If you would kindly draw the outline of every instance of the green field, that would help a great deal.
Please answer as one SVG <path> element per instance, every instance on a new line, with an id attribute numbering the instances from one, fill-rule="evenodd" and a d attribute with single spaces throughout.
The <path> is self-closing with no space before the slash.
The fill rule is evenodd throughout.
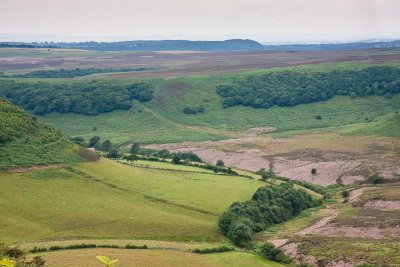
<path id="1" fill-rule="evenodd" d="M 57 163 L 76 162 L 84 160 L 76 154 L 83 151 L 66 139 L 61 132 L 51 127 L 40 122 L 35 118 L 30 116 L 21 109 L 13 105 L 6 101 L 0 99 L 0 171 L 20 167 L 29 167 L 33 165 L 53 164 Z"/>
<path id="2" fill-rule="evenodd" d="M 249 199 L 258 187 L 263 186 L 263 182 L 239 177 L 177 171 L 171 171 L 133 167 L 102 159 L 100 162 L 85 163 L 72 167 L 60 167 L 23 173 L 0 173 L 0 180 L 1 224 L 0 235 L 3 241 L 11 242 L 33 240 L 69 238 L 75 237 L 88 238 L 130 238 L 178 240 L 220 240 L 216 223 L 219 215 L 234 201 L 243 201 Z"/>
<path id="3" fill-rule="evenodd" d="M 145 143 L 169 143 L 191 141 L 218 140 L 232 137 L 249 128 L 264 126 L 270 126 L 277 127 L 279 132 L 341 126 L 358 123 L 364 123 L 366 119 L 373 120 L 377 117 L 400 110 L 400 96 L 396 95 L 389 99 L 377 96 L 372 96 L 353 99 L 342 96 L 327 101 L 290 107 L 275 107 L 268 109 L 257 109 L 243 106 L 222 109 L 219 96 L 211 88 L 203 89 L 189 89 L 185 96 L 185 101 L 174 101 L 173 97 L 163 100 L 164 105 L 157 104 L 157 95 L 166 94 L 160 98 L 167 98 L 168 92 L 157 91 L 155 99 L 144 105 L 136 102 L 130 111 L 116 111 L 95 116 L 89 116 L 74 114 L 62 114 L 54 113 L 40 117 L 44 121 L 51 124 L 60 129 L 66 134 L 72 136 L 82 136 L 87 140 L 94 135 L 98 135 L 104 139 L 110 139 L 114 142 L 119 143 L 130 141 Z M 199 98 L 204 99 L 205 113 L 192 115 L 183 114 L 182 109 L 187 105 L 195 105 Z M 322 116 L 321 120 L 314 119 L 318 115 Z M 97 127 L 97 131 L 93 131 L 93 127 Z M 380 134 L 378 131 L 372 134 Z"/>
<path id="4" fill-rule="evenodd" d="M 124 267 L 131 266 L 159 266 L 174 267 L 195 266 L 218 267 L 227 266 L 240 267 L 244 266 L 267 267 L 283 267 L 284 265 L 264 259 L 260 256 L 254 254 L 241 252 L 233 252 L 204 255 L 200 255 L 181 251 L 167 250 L 129 250 L 107 249 L 84 249 L 86 250 L 63 251 L 40 254 L 46 261 L 49 266 L 69 267 L 98 266 L 102 266 L 100 262 L 96 259 L 96 255 L 107 255 L 113 259 L 118 259 L 118 266 Z"/>

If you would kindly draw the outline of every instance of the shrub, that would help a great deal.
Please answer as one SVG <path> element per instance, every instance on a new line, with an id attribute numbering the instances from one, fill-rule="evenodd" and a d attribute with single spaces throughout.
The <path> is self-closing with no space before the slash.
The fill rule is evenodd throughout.
<path id="1" fill-rule="evenodd" d="M 216 165 L 216 166 L 221 167 L 225 165 L 224 161 L 220 159 L 221 160 L 217 160 Z"/>
<path id="2" fill-rule="evenodd" d="M 205 248 L 203 249 L 197 248 L 192 251 L 195 253 L 201 254 L 214 253 L 218 253 L 231 251 L 236 250 L 232 247 L 222 246 L 218 247 L 210 248 Z"/>
<path id="3" fill-rule="evenodd" d="M 349 191 L 345 190 L 346 191 L 342 191 L 342 197 L 345 198 L 349 197 Z"/>
<path id="4" fill-rule="evenodd" d="M 317 173 L 317 169 L 316 168 L 312 168 L 311 170 L 311 174 L 315 175 Z"/>
<path id="5" fill-rule="evenodd" d="M 186 106 L 183 110 L 183 113 L 188 114 L 194 114 L 203 113 L 205 109 L 204 110 L 204 106 L 200 105 L 202 106 L 196 107 L 190 107 Z"/>
<path id="6" fill-rule="evenodd" d="M 106 157 L 109 158 L 119 158 L 120 156 L 117 150 L 115 149 L 112 150 L 108 153 L 107 153 Z"/>
<path id="7" fill-rule="evenodd" d="M 273 244 L 269 243 L 264 243 L 260 248 L 260 254 L 264 257 L 268 259 L 282 263 L 290 263 L 290 260 L 284 253 L 281 249 L 275 247 Z"/>
<path id="8" fill-rule="evenodd" d="M 315 207 L 319 205 L 319 201 L 313 199 L 309 193 L 299 189 L 295 189 L 291 183 L 283 183 L 279 185 L 268 186 L 260 188 L 256 191 L 251 200 L 244 202 L 234 202 L 227 211 L 222 214 L 219 219 L 219 227 L 222 233 L 229 237 L 237 246 L 247 246 L 251 240 L 253 233 L 260 232 L 266 230 L 269 226 L 283 222 L 297 215 L 302 211 L 309 208 Z"/>
<path id="9" fill-rule="evenodd" d="M 148 248 L 147 245 L 138 246 L 134 245 L 127 244 L 125 247 L 127 249 L 146 249 Z"/>
<path id="10" fill-rule="evenodd" d="M 376 267 L 376 265 L 367 263 L 360 263 L 354 266 L 355 267 Z"/>

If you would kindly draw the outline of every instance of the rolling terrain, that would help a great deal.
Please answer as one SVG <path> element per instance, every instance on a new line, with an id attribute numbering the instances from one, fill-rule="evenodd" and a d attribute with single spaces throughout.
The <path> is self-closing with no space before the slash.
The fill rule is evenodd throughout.
<path id="1" fill-rule="evenodd" d="M 381 267 L 400 265 L 398 250 L 400 155 L 400 94 L 371 89 L 367 95 L 349 94 L 335 94 L 323 101 L 259 108 L 241 105 L 223 107 L 224 97 L 217 93 L 217 87 L 237 80 L 264 75 L 323 73 L 335 71 L 360 71 L 370 66 L 399 68 L 399 49 L 376 49 L 351 51 L 287 52 L 160 52 L 90 51 L 49 49 L 6 49 L 0 49 L 0 70 L 9 75 L 40 69 L 83 68 L 155 68 L 139 72 L 103 73 L 76 78 L 11 78 L 26 85 L 37 84 L 47 88 L 50 100 L 58 97 L 50 88 L 61 88 L 62 84 L 114 84 L 115 88 L 132 84 L 151 84 L 151 96 L 144 101 L 129 97 L 130 108 L 113 110 L 99 109 L 95 116 L 76 112 L 58 113 L 46 108 L 37 119 L 6 101 L 0 101 L 0 126 L 2 130 L 0 149 L 0 208 L 0 242 L 18 244 L 27 249 L 45 249 L 28 255 L 40 255 L 49 266 L 97 266 L 96 255 L 105 255 L 119 259 L 118 266 L 147 266 L 151 263 L 156 266 L 295 266 L 301 262 L 312 266 L 349 267 L 365 262 Z M 305 210 L 292 219 L 273 225 L 254 235 L 254 247 L 238 248 L 218 230 L 218 219 L 233 203 L 250 201 L 258 188 L 289 182 L 296 179 L 295 187 L 311 194 L 321 206 Z M 132 143 L 140 143 L 143 149 L 167 149 L 171 152 L 193 151 L 206 163 L 214 164 L 220 159 L 240 175 L 234 176 L 197 167 L 171 163 L 172 159 L 163 161 L 107 159 L 68 140 L 79 137 L 86 145 L 94 135 L 112 142 L 122 155 L 129 155 Z M 270 241 L 294 261 L 290 263 L 277 263 L 261 257 L 259 247 Z M 234 251 L 203 254 L 194 254 L 193 249 L 217 248 L 221 246 L 233 247 Z M 260 180 L 260 168 L 272 171 L 273 175 L 264 181 Z M 86 243 L 104 247 L 67 249 L 62 246 L 76 246 Z M 126 244 L 146 245 L 148 249 L 125 249 Z M 384 87 L 379 78 L 370 88 Z M 96 104 L 96 93 L 91 94 L 93 108 Z M 33 105 L 27 112 L 35 112 Z"/>

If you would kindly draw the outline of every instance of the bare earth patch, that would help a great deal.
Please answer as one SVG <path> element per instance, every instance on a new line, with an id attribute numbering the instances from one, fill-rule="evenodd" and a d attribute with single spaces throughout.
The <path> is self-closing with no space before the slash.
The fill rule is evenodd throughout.
<path id="1" fill-rule="evenodd" d="M 281 247 L 287 243 L 288 241 L 288 239 L 274 239 L 276 240 L 271 240 L 270 243 L 271 243 L 276 247 Z"/>
<path id="2" fill-rule="evenodd" d="M 400 208 L 400 201 L 394 201 L 376 200 L 371 200 L 373 201 L 369 201 L 363 206 L 366 208 L 382 210 L 399 210 Z"/>
<path id="3" fill-rule="evenodd" d="M 360 201 L 360 198 L 363 192 L 366 188 L 360 188 L 355 190 L 354 190 L 350 192 L 350 195 L 348 199 L 348 203 L 353 205 Z"/>
<path id="4" fill-rule="evenodd" d="M 298 233 L 298 235 L 303 236 L 311 234 L 318 232 L 318 229 L 323 227 L 327 225 L 329 223 L 336 217 L 338 216 L 338 211 L 334 210 L 333 209 L 330 213 L 330 215 L 320 220 L 314 224 L 310 226 L 305 228 Z"/>
<path id="5" fill-rule="evenodd" d="M 273 137 L 262 133 L 275 130 L 273 127 L 257 127 L 236 133 L 236 138 L 220 141 L 197 142 L 176 144 L 152 145 L 147 147 L 158 149 L 166 148 L 174 152 L 179 151 L 192 151 L 209 163 L 215 164 L 218 159 L 222 159 L 228 166 L 251 171 L 255 171 L 261 168 L 269 169 L 271 166 L 278 175 L 292 179 L 305 181 L 325 186 L 337 183 L 345 185 L 361 181 L 373 173 L 379 173 L 386 178 L 393 178 L 400 170 L 398 163 L 400 159 L 397 150 L 400 139 L 383 137 L 367 136 L 343 136 L 333 132 L 316 132 L 301 134 L 288 138 Z M 315 175 L 310 173 L 313 168 L 318 169 Z"/>
<path id="6" fill-rule="evenodd" d="M 338 237 L 357 238 L 380 239 L 384 238 L 386 233 L 390 234 L 394 232 L 387 229 L 380 229 L 377 227 L 367 227 L 369 228 L 361 227 L 336 227 L 330 224 L 319 228 L 314 230 L 313 233 L 323 236 L 332 237 Z"/>
<path id="7" fill-rule="evenodd" d="M 360 175 L 346 175 L 341 177 L 341 182 L 343 185 L 347 185 L 357 182 L 362 181 L 366 179 L 364 176 Z"/>
<path id="8" fill-rule="evenodd" d="M 55 168 L 59 166 L 57 165 L 34 165 L 36 166 L 26 167 L 21 167 L 9 170 L 6 172 L 13 173 L 23 173 L 32 171 L 37 170 L 41 170 Z"/>
<path id="9" fill-rule="evenodd" d="M 300 180 L 317 184 L 325 186 L 331 185 L 336 183 L 338 178 L 340 178 L 344 173 L 348 172 L 355 167 L 360 164 L 358 161 L 329 161 L 327 162 L 322 162 L 312 163 L 295 168 L 291 169 L 278 173 L 280 175 L 289 178 L 289 179 Z M 313 168 L 317 169 L 317 174 L 312 174 L 311 171 Z"/>

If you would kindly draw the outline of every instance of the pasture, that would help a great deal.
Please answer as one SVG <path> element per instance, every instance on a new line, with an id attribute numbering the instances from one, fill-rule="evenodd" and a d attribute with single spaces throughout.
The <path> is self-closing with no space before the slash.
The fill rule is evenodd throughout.
<path id="1" fill-rule="evenodd" d="M 61 166 L 50 169 L 19 173 L 0 173 L 1 211 L 2 215 L 0 234 L 5 242 L 17 242 L 33 240 L 50 240 L 74 238 L 98 238 L 107 239 L 111 238 L 150 239 L 208 241 L 221 239 L 217 229 L 217 217 L 234 201 L 243 201 L 249 199 L 257 188 L 265 184 L 260 181 L 231 176 L 140 168 L 125 165 L 104 159 L 98 162 L 84 163 L 72 166 Z"/>

